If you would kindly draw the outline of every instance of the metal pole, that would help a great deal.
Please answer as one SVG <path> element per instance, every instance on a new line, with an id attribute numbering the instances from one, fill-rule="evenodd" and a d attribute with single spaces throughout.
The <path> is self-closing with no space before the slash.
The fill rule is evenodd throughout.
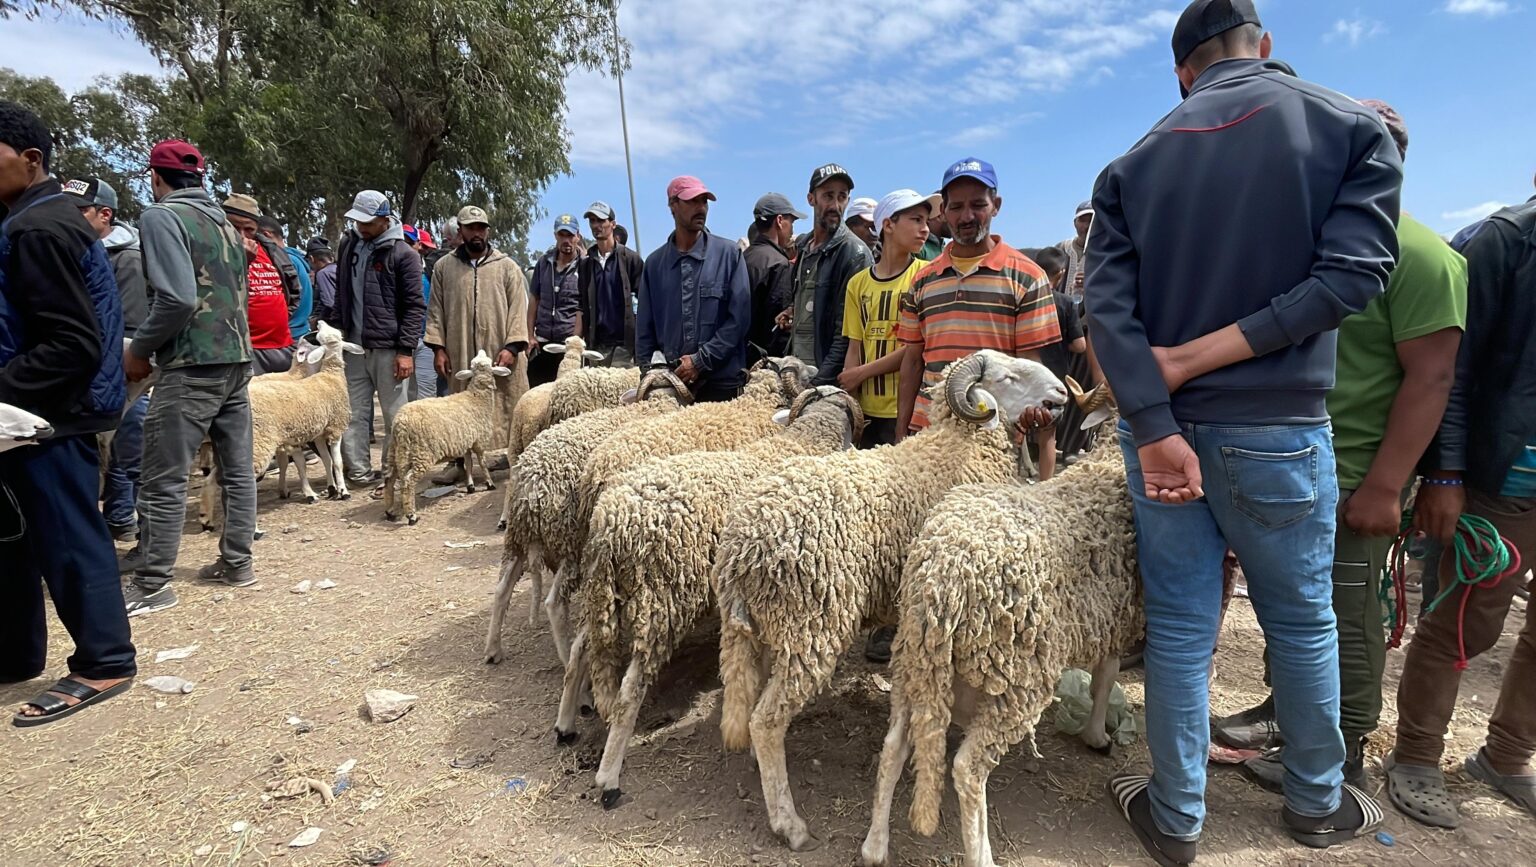
<path id="1" fill-rule="evenodd" d="M 643 250 L 640 239 L 637 204 L 628 133 L 622 71 L 620 34 L 617 17 L 618 4 L 617 0 L 611 9 L 614 34 L 614 59 L 620 104 L 622 128 L 632 214 L 632 224 L 630 234 L 635 243 L 631 248 L 637 251 Z"/>

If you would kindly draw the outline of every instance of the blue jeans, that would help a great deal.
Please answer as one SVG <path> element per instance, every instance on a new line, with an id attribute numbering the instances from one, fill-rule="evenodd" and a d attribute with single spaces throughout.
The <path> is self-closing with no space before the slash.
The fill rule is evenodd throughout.
<path id="1" fill-rule="evenodd" d="M 1338 808 L 1345 750 L 1339 727 L 1340 686 L 1336 622 L 1332 604 L 1332 573 L 1338 493 L 1334 455 L 1329 425 L 1223 426 L 1183 425 L 1183 432 L 1199 458 L 1206 498 L 1186 505 L 1166 505 L 1147 500 L 1135 444 L 1123 421 L 1119 430 L 1134 507 L 1147 622 L 1145 661 L 1147 735 L 1154 769 L 1150 791 L 1152 816 L 1162 832 L 1179 839 L 1194 840 L 1202 829 L 1209 729 L 1208 669 L 1219 629 L 1224 551 L 1230 546 L 1243 566 L 1253 607 L 1268 642 L 1278 723 L 1287 745 L 1283 755 L 1285 801 L 1296 813 L 1311 817 L 1327 816 Z"/>
<path id="2" fill-rule="evenodd" d="M 137 521 L 135 508 L 140 476 L 140 464 L 143 452 L 143 424 L 150 401 L 147 392 L 126 410 L 113 438 L 102 498 L 104 517 L 110 528 L 123 529 L 134 526 Z"/>

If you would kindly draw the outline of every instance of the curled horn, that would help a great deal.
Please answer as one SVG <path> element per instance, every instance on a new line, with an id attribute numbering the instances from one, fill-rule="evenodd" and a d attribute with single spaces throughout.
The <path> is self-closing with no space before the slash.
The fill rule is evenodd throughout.
<path id="1" fill-rule="evenodd" d="M 824 395 L 816 388 L 810 388 L 802 391 L 794 397 L 789 408 L 788 423 L 793 423 L 810 404 L 822 399 Z"/>
<path id="2" fill-rule="evenodd" d="M 686 385 L 673 371 L 663 368 L 650 370 L 642 379 L 638 389 L 638 400 L 645 400 L 653 389 L 664 382 L 675 391 L 680 401 L 685 403 L 691 401 L 691 393 Z"/>
<path id="3" fill-rule="evenodd" d="M 989 406 L 984 409 L 979 408 L 973 393 L 986 368 L 986 358 L 979 354 L 975 354 L 955 362 L 949 371 L 945 386 L 945 396 L 948 407 L 953 415 L 962 420 L 979 425 L 989 422 L 997 415 L 997 407 Z"/>
<path id="4" fill-rule="evenodd" d="M 1114 405 L 1113 395 L 1109 391 L 1106 383 L 1101 382 L 1090 391 L 1085 392 L 1080 385 L 1069 375 L 1065 379 L 1065 385 L 1071 397 L 1080 410 L 1086 415 L 1091 413 L 1107 404 Z"/>
<path id="5" fill-rule="evenodd" d="M 866 425 L 866 419 L 858 398 L 840 389 L 831 394 L 830 398 L 845 404 L 852 418 L 852 433 L 855 443 L 859 440 Z"/>
<path id="6" fill-rule="evenodd" d="M 762 369 L 767 365 L 768 360 L 765 356 L 757 360 L 748 370 L 749 374 L 754 373 Z"/>

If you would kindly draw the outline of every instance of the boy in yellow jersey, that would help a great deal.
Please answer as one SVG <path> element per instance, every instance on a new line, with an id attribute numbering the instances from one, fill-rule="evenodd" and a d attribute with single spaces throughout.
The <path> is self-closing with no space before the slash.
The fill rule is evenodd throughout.
<path id="1" fill-rule="evenodd" d="M 908 188 L 890 193 L 878 202 L 873 221 L 884 251 L 878 263 L 853 275 L 847 282 L 843 331 L 849 342 L 844 368 L 837 382 L 847 392 L 858 395 L 867 423 L 859 447 L 868 448 L 895 442 L 898 401 L 897 382 L 903 354 L 907 351 L 897 340 L 896 330 L 900 317 L 900 299 L 910 288 L 913 278 L 928 262 L 915 256 L 929 238 L 930 199 Z"/>

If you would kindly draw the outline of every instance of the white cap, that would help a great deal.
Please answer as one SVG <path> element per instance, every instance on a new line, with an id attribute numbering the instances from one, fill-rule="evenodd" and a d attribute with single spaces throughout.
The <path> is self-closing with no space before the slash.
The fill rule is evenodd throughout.
<path id="1" fill-rule="evenodd" d="M 369 222 L 382 216 L 388 216 L 392 214 L 388 200 L 383 193 L 372 190 L 363 190 L 357 194 L 350 209 L 344 214 L 345 218 L 359 222 Z"/>
<path id="2" fill-rule="evenodd" d="M 901 189 L 890 193 L 883 197 L 873 211 L 873 219 L 876 233 L 882 230 L 884 222 L 902 211 L 918 206 L 928 206 L 930 217 L 933 211 L 931 202 L 929 197 L 910 189 Z"/>
<path id="3" fill-rule="evenodd" d="M 872 220 L 877 204 L 874 199 L 865 197 L 852 199 L 845 213 L 845 222 L 856 217 Z"/>

